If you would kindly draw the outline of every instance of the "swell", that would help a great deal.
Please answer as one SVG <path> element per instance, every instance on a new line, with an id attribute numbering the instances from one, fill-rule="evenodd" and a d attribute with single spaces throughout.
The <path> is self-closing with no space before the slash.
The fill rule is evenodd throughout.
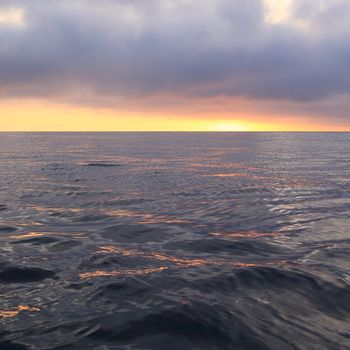
<path id="1" fill-rule="evenodd" d="M 338 350 L 349 349 L 350 292 L 349 287 L 349 173 L 346 166 L 350 160 L 349 135 L 344 134 L 173 134 L 22 134 L 18 135 L 1 135 L 0 144 L 0 286 L 0 349 L 127 349 L 253 349 L 292 350 L 299 349 Z"/>

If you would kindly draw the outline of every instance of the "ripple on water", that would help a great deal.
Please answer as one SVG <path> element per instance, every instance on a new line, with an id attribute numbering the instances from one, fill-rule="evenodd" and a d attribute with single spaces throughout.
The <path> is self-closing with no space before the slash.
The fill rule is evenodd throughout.
<path id="1" fill-rule="evenodd" d="M 115 163 L 103 162 L 99 161 L 101 162 L 93 162 L 82 165 L 85 167 L 100 167 L 104 168 L 119 167 L 123 166 L 123 164 Z"/>
<path id="2" fill-rule="evenodd" d="M 126 243 L 132 241 L 137 243 L 161 242 L 167 239 L 183 233 L 184 232 L 175 227 L 171 227 L 162 225 L 150 224 L 134 224 L 121 224 L 110 226 L 104 229 L 101 233 L 102 236 L 117 242 L 121 242 Z"/>
<path id="3" fill-rule="evenodd" d="M 7 350 L 29 350 L 31 349 L 27 346 L 11 342 L 12 341 L 1 341 L 0 339 L 0 349 Z M 0 336 L 1 338 L 1 334 L 0 332 Z"/>
<path id="4" fill-rule="evenodd" d="M 15 245 L 20 244 L 39 245 L 44 245 L 56 243 L 60 241 L 59 239 L 52 237 L 38 237 L 34 238 L 31 238 L 19 240 L 17 240 L 13 242 L 10 243 Z"/>
<path id="5" fill-rule="evenodd" d="M 40 308 L 27 306 L 28 305 L 19 305 L 19 306 L 12 309 L 0 310 L 0 318 L 9 318 L 17 316 L 19 314 L 24 311 L 31 312 L 39 312 L 40 310 Z M 0 347 L 2 350 L 3 348 Z M 1 342 L 0 344 L 1 346 Z"/>
<path id="6" fill-rule="evenodd" d="M 167 269 L 169 267 L 163 266 L 159 267 L 149 268 L 129 269 L 109 270 L 110 271 L 104 270 L 100 270 L 80 273 L 79 275 L 81 279 L 90 279 L 98 277 L 102 277 L 123 276 L 129 276 L 127 275 L 136 276 L 141 276 L 163 271 Z"/>
<path id="7" fill-rule="evenodd" d="M 0 288 L 0 349 L 127 349 L 280 350 L 312 349 L 325 350 L 349 350 L 350 291 L 349 286 L 349 189 L 350 134 L 222 134 L 218 135 L 182 134 L 26 134 L 14 135 L 6 134 L 0 136 Z"/>
<path id="8" fill-rule="evenodd" d="M 163 245 L 167 249 L 172 249 L 188 251 L 189 252 L 217 254 L 222 255 L 233 254 L 236 256 L 248 256 L 252 257 L 252 253 L 256 257 L 271 257 L 282 254 L 283 250 L 278 246 L 263 240 L 244 240 L 238 239 L 232 240 L 220 239 L 216 237 L 210 238 L 192 240 L 186 240 L 177 242 L 173 242 Z"/>
<path id="9" fill-rule="evenodd" d="M 1 269 L 0 274 L 0 281 L 4 283 L 24 283 L 35 282 L 44 280 L 48 278 L 55 278 L 56 275 L 54 271 L 50 270 L 33 267 L 21 267 L 6 267 Z"/>
<path id="10" fill-rule="evenodd" d="M 0 233 L 12 233 L 18 230 L 16 227 L 10 226 L 6 226 L 0 225 Z"/>
<path id="11" fill-rule="evenodd" d="M 143 296 L 147 292 L 152 292 L 152 288 L 150 284 L 138 278 L 133 276 L 134 277 L 127 277 L 118 281 L 108 282 L 99 285 L 98 289 L 94 293 L 91 299 L 99 301 L 100 298 L 115 299 L 113 300 L 127 297 L 139 297 Z"/>
<path id="12" fill-rule="evenodd" d="M 147 314 L 131 316 L 128 322 L 121 323 L 115 315 L 107 316 L 101 321 L 101 327 L 87 337 L 109 343 L 129 344 L 137 348 L 162 349 L 161 344 L 167 344 L 167 349 L 189 349 L 194 348 L 231 349 L 235 348 L 240 349 L 259 349 L 264 350 L 268 348 L 254 331 L 241 320 L 233 314 L 229 312 L 221 305 L 210 306 L 199 302 L 194 302 L 190 304 L 177 306 L 170 309 L 154 309 Z"/>

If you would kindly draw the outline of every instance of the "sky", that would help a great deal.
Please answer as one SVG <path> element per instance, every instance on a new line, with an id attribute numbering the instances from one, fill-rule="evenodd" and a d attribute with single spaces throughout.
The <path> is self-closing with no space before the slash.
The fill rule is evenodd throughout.
<path id="1" fill-rule="evenodd" d="M 0 0 L 0 130 L 5 131 L 285 131 L 350 131 L 350 0 L 98 0 L 52 1 L 44 0 Z"/>

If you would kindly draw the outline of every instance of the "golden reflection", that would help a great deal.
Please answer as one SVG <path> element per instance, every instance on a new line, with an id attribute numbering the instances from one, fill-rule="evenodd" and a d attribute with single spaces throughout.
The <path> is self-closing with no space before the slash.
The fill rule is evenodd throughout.
<path id="1" fill-rule="evenodd" d="M 218 237 L 225 237 L 244 238 L 250 238 L 269 237 L 278 237 L 282 235 L 283 234 L 279 232 L 275 232 L 269 233 L 259 232 L 251 230 L 251 231 L 230 232 L 229 233 L 223 232 L 216 232 L 210 233 L 210 235 Z"/>
<path id="2" fill-rule="evenodd" d="M 10 238 L 15 239 L 23 239 L 36 237 L 40 237 L 44 235 L 44 233 L 35 232 L 31 232 L 29 233 L 18 235 L 14 235 L 10 236 Z"/>
<path id="3" fill-rule="evenodd" d="M 139 269 L 127 269 L 123 270 L 103 271 L 99 270 L 90 272 L 80 273 L 79 276 L 82 279 L 89 279 L 97 277 L 108 277 L 112 276 L 129 275 L 133 276 L 142 275 L 146 275 L 162 271 L 168 269 L 168 267 L 162 266 L 160 267 L 153 268 Z"/>
<path id="4" fill-rule="evenodd" d="M 123 217 L 130 218 L 140 217 L 141 215 L 141 214 L 136 212 L 124 209 L 118 209 L 116 210 L 111 210 L 106 212 L 107 214 L 115 216 L 119 216 Z"/>
<path id="5" fill-rule="evenodd" d="M 105 254 L 116 253 L 125 256 L 134 256 L 170 264 L 183 268 L 206 266 L 232 267 L 238 269 L 262 267 L 282 267 L 294 269 L 298 267 L 303 267 L 303 265 L 296 261 L 280 260 L 265 260 L 258 263 L 253 263 L 238 261 L 234 261 L 227 258 L 216 259 L 212 258 L 204 259 L 194 259 L 182 257 L 177 257 L 158 252 L 152 252 L 148 253 L 135 249 L 129 249 L 111 245 L 107 245 L 99 248 L 98 253 L 107 253 Z M 131 275 L 144 275 L 168 269 L 172 266 L 160 266 L 160 267 L 140 269 L 105 271 L 97 271 L 81 273 L 79 276 L 83 279 L 89 279 L 95 277 L 106 276 Z M 254 231 L 250 231 L 246 233 L 232 233 L 236 236 L 249 234 L 253 237 L 262 237 L 266 235 L 272 236 L 279 235 L 279 233 L 259 233 Z"/>
<path id="6" fill-rule="evenodd" d="M 245 268 L 257 267 L 261 266 L 253 263 L 245 263 L 235 262 L 237 263 L 232 263 L 233 266 L 237 268 Z"/>
<path id="7" fill-rule="evenodd" d="M 8 318 L 17 316 L 21 311 L 38 312 L 40 311 L 40 309 L 35 307 L 31 307 L 26 305 L 21 305 L 11 310 L 0 310 L 0 318 Z"/>
<path id="8" fill-rule="evenodd" d="M 18 223 L 8 222 L 9 225 L 14 226 L 22 227 L 35 226 L 43 226 L 44 224 L 40 222 L 36 222 L 22 223 Z"/>
<path id="9" fill-rule="evenodd" d="M 150 217 L 146 217 L 140 221 L 138 222 L 141 224 L 157 224 L 161 223 L 166 224 L 185 224 L 190 222 L 186 220 L 177 219 L 173 219 L 169 217 L 165 216 L 148 216 Z"/>
<path id="10" fill-rule="evenodd" d="M 140 255 L 139 251 L 131 249 L 128 249 L 111 245 L 105 245 L 107 246 L 102 246 L 98 249 L 97 253 L 114 253 L 119 254 L 125 256 L 133 256 Z"/>
<path id="11" fill-rule="evenodd" d="M 139 212 L 122 209 L 117 209 L 119 210 L 115 210 L 107 211 L 106 214 L 114 216 L 117 216 L 126 218 L 130 218 L 139 219 L 136 221 L 140 224 L 157 224 L 161 223 L 170 224 L 185 224 L 190 222 L 188 220 L 174 219 L 172 217 L 165 215 L 159 215 L 148 213 Z"/>
<path id="12" fill-rule="evenodd" d="M 318 181 L 302 178 L 298 178 L 282 175 L 278 177 L 275 175 L 268 174 L 264 175 L 259 175 L 248 173 L 252 170 L 256 170 L 255 168 L 251 168 L 247 167 L 248 168 L 240 168 L 243 170 L 248 172 L 234 172 L 222 173 L 204 174 L 200 176 L 206 177 L 229 178 L 245 178 L 251 180 L 263 180 L 264 186 L 271 185 L 278 187 L 285 188 L 293 188 L 316 187 L 323 185 L 317 182 Z"/>
<path id="13" fill-rule="evenodd" d="M 238 173 L 221 173 L 217 174 L 210 174 L 205 176 L 220 177 L 243 177 L 247 176 L 246 174 Z"/>
<path id="14" fill-rule="evenodd" d="M 198 259 L 178 258 L 179 257 L 170 256 L 159 253 L 152 253 L 147 256 L 148 257 L 155 260 L 168 262 L 172 263 L 176 265 L 187 267 L 192 267 L 205 265 L 211 263 L 210 260 Z"/>
<path id="15" fill-rule="evenodd" d="M 163 262 L 175 265 L 181 267 L 197 267 L 201 266 L 210 265 L 222 266 L 229 265 L 233 266 L 237 268 L 248 267 L 255 267 L 259 265 L 254 264 L 239 262 L 233 262 L 226 259 L 216 259 L 210 258 L 206 259 L 194 258 L 194 259 L 182 257 L 177 257 L 158 252 L 147 253 L 134 249 L 127 249 L 111 245 L 101 247 L 97 252 L 100 253 L 114 253 L 119 254 L 125 256 L 135 256 L 140 257 L 151 260 Z"/>
<path id="16" fill-rule="evenodd" d="M 192 266 L 197 266 L 204 265 L 210 263 L 214 263 L 210 260 L 198 259 L 193 259 L 176 257 L 160 253 L 160 252 L 149 253 L 145 253 L 135 249 L 127 249 L 111 245 L 103 246 L 96 252 L 101 253 L 114 253 L 119 254 L 125 256 L 136 256 L 148 259 L 165 262 L 172 263 L 176 265 L 189 267 Z"/>
<path id="17" fill-rule="evenodd" d="M 243 173 L 219 173 L 215 174 L 207 174 L 202 176 L 211 177 L 227 178 L 238 177 L 242 177 L 250 179 L 267 179 L 266 177 L 262 176 L 255 175 L 251 174 Z"/>
<path id="18" fill-rule="evenodd" d="M 31 205 L 30 208 L 37 211 L 48 211 L 56 213 L 73 212 L 71 213 L 82 212 L 82 209 L 78 208 L 75 208 L 53 207 L 35 206 Z"/>
<path id="19" fill-rule="evenodd" d="M 190 220 L 175 219 L 170 216 L 166 215 L 161 215 L 149 213 L 133 211 L 125 209 L 117 209 L 115 210 L 107 210 L 102 212 L 103 214 L 125 218 L 129 218 L 136 219 L 139 224 L 157 224 L 161 223 L 168 224 L 183 224 L 190 223 Z M 34 206 L 30 206 L 31 209 L 38 211 L 48 211 L 54 213 L 80 213 L 84 210 L 80 208 L 68 208 L 52 207 Z"/>
<path id="20" fill-rule="evenodd" d="M 257 171 L 261 170 L 257 167 L 253 166 L 248 166 L 244 164 L 240 163 L 208 163 L 210 162 L 204 163 L 205 162 L 201 163 L 192 162 L 187 165 L 187 167 L 192 169 L 197 168 L 218 169 L 232 169 L 236 170 L 253 171 Z M 207 161 L 210 161 L 210 158 L 208 158 Z"/>
<path id="21" fill-rule="evenodd" d="M 53 236 L 59 233 L 49 232 L 30 232 L 28 233 L 16 235 L 16 234 L 10 236 L 10 238 L 15 240 L 19 239 L 23 239 L 39 237 L 48 236 Z M 83 236 L 83 234 L 74 232 L 64 233 L 60 232 L 59 235 L 61 236 L 65 236 L 77 238 L 82 238 Z"/>

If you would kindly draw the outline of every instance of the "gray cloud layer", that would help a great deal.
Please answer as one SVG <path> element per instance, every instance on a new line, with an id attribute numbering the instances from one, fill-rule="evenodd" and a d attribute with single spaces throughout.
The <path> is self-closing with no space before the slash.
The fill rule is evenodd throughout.
<path id="1" fill-rule="evenodd" d="M 290 20 L 279 23 L 267 23 L 264 19 L 264 6 L 261 0 L 203 0 L 199 1 L 181 0 L 109 0 L 90 1 L 6 0 L 0 2 L 0 13 L 10 6 L 24 9 L 24 25 L 20 26 L 5 22 L 0 24 L 0 91 L 2 96 L 49 97 L 74 95 L 79 99 L 90 98 L 96 102 L 99 98 L 140 97 L 167 94 L 199 98 L 222 96 L 241 96 L 252 99 L 265 99 L 295 101 L 302 103 L 350 95 L 350 2 L 346 0 L 293 0 Z M 342 107 L 350 107 L 350 102 Z"/>

